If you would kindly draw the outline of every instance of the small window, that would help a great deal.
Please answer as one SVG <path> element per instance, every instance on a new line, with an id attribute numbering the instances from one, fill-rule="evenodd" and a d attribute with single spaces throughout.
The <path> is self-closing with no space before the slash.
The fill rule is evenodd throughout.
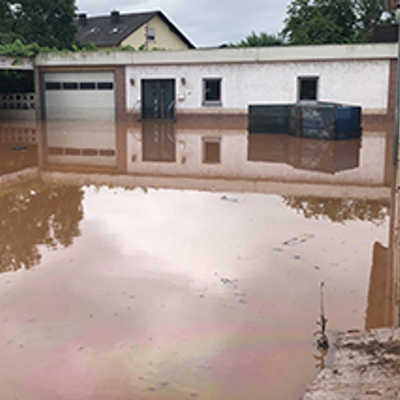
<path id="1" fill-rule="evenodd" d="M 312 101 L 316 101 L 318 98 L 318 77 L 299 77 L 298 80 L 298 100 L 300 101 L 305 100 Z"/>
<path id="2" fill-rule="evenodd" d="M 204 137 L 203 140 L 203 163 L 216 164 L 220 163 L 221 161 L 221 139 L 218 137 Z"/>
<path id="3" fill-rule="evenodd" d="M 63 85 L 63 89 L 66 90 L 77 90 L 78 88 L 78 83 L 76 82 L 64 82 Z"/>
<path id="4" fill-rule="evenodd" d="M 147 28 L 147 40 L 151 41 L 155 41 L 156 37 L 156 33 L 154 28 Z"/>
<path id="5" fill-rule="evenodd" d="M 94 90 L 96 89 L 96 85 L 95 82 L 81 82 L 80 85 L 80 89 L 83 90 Z"/>
<path id="6" fill-rule="evenodd" d="M 98 82 L 97 85 L 98 90 L 113 90 L 113 82 Z"/>
<path id="7" fill-rule="evenodd" d="M 46 90 L 60 90 L 61 88 L 61 83 L 59 82 L 46 82 L 45 87 L 46 85 Z"/>
<path id="8" fill-rule="evenodd" d="M 203 82 L 203 104 L 206 105 L 221 105 L 221 79 L 204 79 Z"/>

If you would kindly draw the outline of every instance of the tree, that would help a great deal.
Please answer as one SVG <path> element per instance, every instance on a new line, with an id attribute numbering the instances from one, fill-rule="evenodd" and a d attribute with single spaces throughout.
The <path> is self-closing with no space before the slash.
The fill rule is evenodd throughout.
<path id="1" fill-rule="evenodd" d="M 287 16 L 284 22 L 285 25 L 282 34 L 286 41 L 290 44 L 317 44 L 366 42 L 370 39 L 374 29 L 379 23 L 390 21 L 390 17 L 385 19 L 383 0 L 292 0 L 287 11 Z"/>
<path id="2" fill-rule="evenodd" d="M 370 0 L 354 0 L 354 9 L 357 16 L 357 29 L 355 35 L 355 40 L 358 42 L 363 42 L 368 41 L 371 37 L 376 26 L 382 23 L 395 23 L 395 19 L 393 14 L 389 14 L 385 13 L 384 5 L 384 1 Z"/>
<path id="3" fill-rule="evenodd" d="M 259 47 L 274 46 L 278 46 L 283 44 L 282 38 L 278 35 L 270 34 L 262 32 L 258 35 L 254 31 L 248 36 L 236 44 L 232 44 L 231 47 Z"/>
<path id="4" fill-rule="evenodd" d="M 11 43 L 16 39 L 20 39 L 24 44 L 33 43 L 46 47 L 54 47 L 60 49 L 67 49 L 72 47 L 75 42 L 75 37 L 77 30 L 77 26 L 75 20 L 75 10 L 76 12 L 75 0 L 0 0 L 0 44 Z"/>

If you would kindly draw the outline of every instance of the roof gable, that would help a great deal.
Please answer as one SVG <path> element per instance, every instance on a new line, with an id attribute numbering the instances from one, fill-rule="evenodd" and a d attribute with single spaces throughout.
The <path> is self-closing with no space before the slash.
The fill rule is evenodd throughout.
<path id="1" fill-rule="evenodd" d="M 122 41 L 128 37 L 137 30 L 156 16 L 159 16 L 179 38 L 187 44 L 189 48 L 194 48 L 194 46 L 169 20 L 160 10 L 152 12 L 125 14 L 119 14 L 118 22 L 114 22 L 110 15 L 86 18 L 85 24 L 80 24 L 77 39 L 84 44 L 93 43 L 98 46 L 116 46 L 120 45 Z"/>

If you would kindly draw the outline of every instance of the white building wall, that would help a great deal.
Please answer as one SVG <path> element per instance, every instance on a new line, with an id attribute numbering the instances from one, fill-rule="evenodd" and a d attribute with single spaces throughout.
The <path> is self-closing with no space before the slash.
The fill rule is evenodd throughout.
<path id="1" fill-rule="evenodd" d="M 319 76 L 319 91 L 318 100 L 345 103 L 362 106 L 364 113 L 387 113 L 390 72 L 390 60 L 367 60 L 353 61 L 345 60 L 340 61 L 281 62 L 265 63 L 177 65 L 151 65 L 127 66 L 126 76 L 127 94 L 127 109 L 132 112 L 140 110 L 141 100 L 141 79 L 176 79 L 177 112 L 223 112 L 227 111 L 246 112 L 249 104 L 295 103 L 297 99 L 297 78 L 301 76 Z M 201 81 L 205 78 L 222 78 L 222 107 L 202 106 L 203 86 Z M 185 84 L 181 83 L 184 77 Z"/>

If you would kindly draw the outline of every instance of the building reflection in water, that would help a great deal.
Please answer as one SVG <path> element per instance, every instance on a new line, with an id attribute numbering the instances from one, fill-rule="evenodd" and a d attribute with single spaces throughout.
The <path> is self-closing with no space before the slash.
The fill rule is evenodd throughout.
<path id="1" fill-rule="evenodd" d="M 46 153 L 47 163 L 51 164 L 68 165 L 80 165 L 83 167 L 115 167 L 117 158 L 116 127 L 114 123 L 110 122 L 81 122 L 77 123 L 73 122 L 65 121 L 61 122 L 49 122 L 42 126 L 45 132 L 46 146 Z"/>
<path id="2" fill-rule="evenodd" d="M 397 214 L 399 205 L 395 197 L 399 195 L 394 176 L 392 183 L 391 209 L 390 214 L 389 245 L 387 248 L 379 242 L 374 243 L 371 271 L 369 281 L 368 302 L 365 327 L 366 330 L 387 327 L 399 326 L 399 272 L 400 248 L 396 241 L 398 241 L 399 214 Z"/>
<path id="3" fill-rule="evenodd" d="M 371 187 L 388 186 L 391 169 L 386 159 L 391 147 L 384 132 L 365 132 L 363 139 L 340 141 L 327 141 L 297 138 L 284 135 L 249 135 L 246 131 L 239 129 L 189 129 L 170 121 L 165 122 L 146 121 L 128 125 L 103 124 L 63 124 L 51 123 L 46 125 L 42 146 L 41 165 L 55 168 L 80 166 L 82 170 L 89 168 L 100 168 L 117 171 L 122 174 L 129 175 L 211 177 L 226 179 L 265 180 L 263 181 L 322 183 L 341 185 L 367 186 Z"/>
<path id="4" fill-rule="evenodd" d="M 338 172 L 357 168 L 359 165 L 359 159 L 361 144 L 361 139 L 355 139 L 338 141 L 334 141 L 311 139 L 307 140 L 287 135 L 266 135 L 258 134 L 248 136 L 248 160 L 275 163 L 284 163 L 298 169 L 334 174 Z"/>
<path id="5" fill-rule="evenodd" d="M 29 124 L 21 125 L 12 124 L 8 125 L 0 123 L 0 175 L 18 171 L 25 168 L 38 166 L 38 158 L 37 133 L 35 127 Z"/>
<path id="6" fill-rule="evenodd" d="M 366 132 L 362 140 L 358 139 L 343 141 L 327 141 L 297 138 L 286 135 L 249 135 L 247 131 L 239 129 L 194 129 L 168 122 L 147 121 L 142 124 L 133 124 L 124 128 L 127 133 L 121 141 L 126 145 L 126 160 L 124 173 L 135 175 L 163 176 L 210 177 L 229 179 L 264 180 L 283 182 L 297 182 L 339 184 L 362 186 L 387 186 L 390 178 L 390 163 L 386 162 L 390 146 L 385 132 Z"/>
<path id="7" fill-rule="evenodd" d="M 102 174 L 102 183 L 114 185 L 116 175 L 126 177 L 116 183 L 126 186 L 147 186 L 177 188 L 264 192 L 281 195 L 285 204 L 307 218 L 327 217 L 330 221 L 342 223 L 354 220 L 367 221 L 379 224 L 385 221 L 390 211 L 392 173 L 390 159 L 391 149 L 390 136 L 385 132 L 364 132 L 363 138 L 337 142 L 303 139 L 281 135 L 250 135 L 242 129 L 192 129 L 173 122 L 146 121 L 123 125 L 88 123 L 53 123 L 44 125 L 39 148 L 39 156 L 43 179 L 51 181 L 52 171 L 65 172 L 66 181 L 73 181 L 76 177 L 68 179 L 68 172 L 83 174 L 90 183 L 89 172 Z M 82 209 L 83 191 L 80 185 L 65 186 L 41 183 L 1 193 L 1 225 L 9 228 L 1 230 L 3 237 L 0 243 L 0 270 L 29 268 L 40 262 L 39 245 L 44 244 L 50 247 L 69 246 L 79 234 L 79 224 L 83 216 Z M 393 321 L 393 220 L 389 249 L 378 243 L 374 244 L 366 324 L 366 329 L 391 325 Z M 174 177 L 171 182 L 156 180 L 164 177 Z M 198 179 L 207 179 L 206 183 Z"/>
<path id="8" fill-rule="evenodd" d="M 146 162 L 176 162 L 176 148 L 175 125 L 173 121 L 166 121 L 163 123 L 156 124 L 151 121 L 143 121 L 142 128 L 142 139 L 143 151 L 142 160 Z"/>

